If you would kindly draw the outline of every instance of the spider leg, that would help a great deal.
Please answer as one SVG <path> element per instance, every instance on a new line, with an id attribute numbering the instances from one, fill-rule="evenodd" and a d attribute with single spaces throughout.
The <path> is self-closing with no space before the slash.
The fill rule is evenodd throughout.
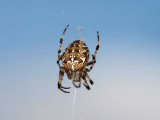
<path id="1" fill-rule="evenodd" d="M 95 84 L 94 83 L 89 76 L 87 72 L 86 71 L 86 76 L 88 79 L 91 85 Z"/>
<path id="2" fill-rule="evenodd" d="M 94 53 L 92 56 L 92 60 L 87 64 L 87 66 L 91 65 L 92 66 L 88 69 L 89 71 L 92 70 L 93 67 L 96 62 L 95 58 L 99 48 L 99 32 L 97 30 L 97 37 L 98 41 L 95 52 Z"/>
<path id="3" fill-rule="evenodd" d="M 61 55 L 60 57 L 57 61 L 57 63 L 59 67 L 60 69 L 61 67 L 61 66 L 59 62 L 61 59 Z"/>
<path id="4" fill-rule="evenodd" d="M 62 92 L 67 93 L 71 93 L 67 91 L 66 91 L 61 88 L 59 88 Z"/>
<path id="5" fill-rule="evenodd" d="M 66 89 L 70 89 L 72 87 L 65 87 L 61 85 L 61 88 Z"/>
<path id="6" fill-rule="evenodd" d="M 91 65 L 96 63 L 95 57 L 92 53 L 92 60 L 89 62 L 88 62 L 87 66 Z"/>
<path id="7" fill-rule="evenodd" d="M 59 60 L 61 56 L 60 56 L 62 45 L 64 35 L 66 31 L 69 26 L 70 25 L 67 25 L 64 31 L 63 32 L 63 33 L 60 39 L 60 42 L 58 54 L 58 55 Z"/>
<path id="8" fill-rule="evenodd" d="M 70 79 L 71 81 L 72 77 L 72 73 L 69 71 L 65 71 L 67 75 L 68 79 Z"/>
<path id="9" fill-rule="evenodd" d="M 59 67 L 60 69 L 61 67 L 61 66 L 59 62 L 62 58 L 63 54 L 62 56 L 60 55 L 62 46 L 63 38 L 66 31 L 69 26 L 70 25 L 67 25 L 64 31 L 63 32 L 63 33 L 60 39 L 60 43 L 58 53 L 58 58 L 57 63 Z"/>
<path id="10" fill-rule="evenodd" d="M 70 87 L 64 87 L 61 85 L 62 83 L 63 78 L 64 74 L 64 70 L 65 72 L 64 68 L 60 68 L 59 75 L 59 79 L 58 84 L 57 84 L 59 89 L 64 92 L 67 93 L 71 93 L 62 89 L 70 89 Z"/>
<path id="11" fill-rule="evenodd" d="M 84 75 L 82 78 L 84 81 L 83 85 L 89 90 L 90 90 L 90 88 L 86 79 Z"/>

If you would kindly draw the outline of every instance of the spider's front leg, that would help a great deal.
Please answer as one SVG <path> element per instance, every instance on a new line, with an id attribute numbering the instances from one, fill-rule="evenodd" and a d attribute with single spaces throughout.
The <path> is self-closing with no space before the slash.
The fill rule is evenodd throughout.
<path id="1" fill-rule="evenodd" d="M 64 31 L 63 32 L 63 33 L 60 39 L 60 43 L 58 53 L 58 58 L 60 59 L 61 56 L 60 56 L 62 45 L 64 35 L 66 31 L 69 26 L 70 25 L 67 25 Z"/>
<path id="2" fill-rule="evenodd" d="M 96 60 L 94 55 L 92 53 L 92 60 L 86 65 L 88 66 L 96 63 Z"/>
<path id="3" fill-rule="evenodd" d="M 61 85 L 62 83 L 63 78 L 64 74 L 65 71 L 63 67 L 61 67 L 59 73 L 59 79 L 58 84 L 57 84 L 59 89 L 64 92 L 67 93 L 71 93 L 62 89 L 70 89 L 70 87 L 64 87 Z"/>
<path id="4" fill-rule="evenodd" d="M 63 56 L 60 55 L 62 46 L 63 38 L 66 31 L 69 26 L 70 25 L 67 25 L 63 32 L 62 37 L 61 35 L 60 41 L 58 53 L 58 58 L 57 63 L 60 69 L 61 67 L 61 66 L 59 62 L 62 58 L 64 56 L 62 55 Z"/>
<path id="5" fill-rule="evenodd" d="M 97 53 L 99 49 L 99 32 L 97 30 L 97 37 L 98 41 L 95 52 L 94 53 L 92 56 L 92 58 L 91 62 L 88 63 L 87 66 L 91 65 L 92 66 L 88 69 L 89 71 L 92 70 L 93 67 L 96 62 L 95 58 Z"/>

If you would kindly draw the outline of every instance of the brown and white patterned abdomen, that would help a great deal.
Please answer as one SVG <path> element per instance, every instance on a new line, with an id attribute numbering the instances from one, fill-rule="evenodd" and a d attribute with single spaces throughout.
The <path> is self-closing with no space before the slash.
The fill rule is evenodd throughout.
<path id="1" fill-rule="evenodd" d="M 68 70 L 71 69 L 74 71 L 81 69 L 86 66 L 87 62 L 88 64 L 89 56 L 89 52 L 88 48 L 83 41 L 77 40 L 75 41 L 68 46 L 65 51 L 63 57 L 62 62 L 66 70 L 67 68 Z"/>

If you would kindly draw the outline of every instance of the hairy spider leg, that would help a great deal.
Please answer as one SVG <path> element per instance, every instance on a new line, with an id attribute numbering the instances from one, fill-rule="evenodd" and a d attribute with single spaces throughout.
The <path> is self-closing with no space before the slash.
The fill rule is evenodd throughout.
<path id="1" fill-rule="evenodd" d="M 58 58 L 57 63 L 60 69 L 59 74 L 58 88 L 62 91 L 66 93 L 71 93 L 64 90 L 62 89 L 70 89 L 70 87 L 64 87 L 60 84 L 62 84 L 63 77 L 64 75 L 64 71 L 65 71 L 63 67 L 62 68 L 59 62 L 62 58 L 62 56 L 60 56 L 62 45 L 64 35 L 66 31 L 69 26 L 68 24 L 67 26 L 63 32 L 63 33 L 60 39 L 60 42 L 58 54 Z"/>
<path id="2" fill-rule="evenodd" d="M 72 72 L 71 74 L 72 70 L 71 72 L 69 71 L 65 71 L 69 80 L 73 79 L 72 78 Z"/>
<path id="3" fill-rule="evenodd" d="M 61 67 L 61 66 L 59 62 L 61 60 L 63 55 L 62 56 L 60 55 L 62 46 L 63 38 L 66 31 L 69 26 L 70 25 L 67 25 L 63 32 L 63 33 L 60 39 L 60 43 L 58 53 L 58 58 L 57 63 L 60 69 Z"/>
<path id="4" fill-rule="evenodd" d="M 86 71 L 86 76 L 88 79 L 91 85 L 95 84 L 94 83 L 89 76 L 87 72 Z"/>
<path id="5" fill-rule="evenodd" d="M 66 31 L 69 26 L 70 25 L 67 25 L 63 32 L 63 33 L 60 39 L 60 42 L 58 54 L 58 58 L 61 59 L 60 57 L 62 57 L 60 55 L 62 46 L 63 38 Z"/>
<path id="6" fill-rule="evenodd" d="M 85 74 L 82 78 L 84 81 L 83 85 L 89 90 L 90 90 L 90 88 L 86 79 L 86 75 Z"/>
<path id="7" fill-rule="evenodd" d="M 96 59 L 95 58 L 97 53 L 99 49 L 99 32 L 97 30 L 97 35 L 98 43 L 96 47 L 96 49 L 93 55 L 92 54 L 92 59 L 87 65 L 87 66 L 91 65 L 91 66 L 88 70 L 88 72 L 92 70 L 93 67 L 96 62 Z"/>
<path id="8" fill-rule="evenodd" d="M 63 78 L 64 74 L 64 70 L 65 72 L 64 68 L 60 68 L 59 75 L 59 79 L 58 84 L 57 84 L 59 89 L 64 92 L 67 93 L 71 93 L 62 89 L 70 89 L 70 87 L 64 87 L 61 85 L 62 83 Z"/>

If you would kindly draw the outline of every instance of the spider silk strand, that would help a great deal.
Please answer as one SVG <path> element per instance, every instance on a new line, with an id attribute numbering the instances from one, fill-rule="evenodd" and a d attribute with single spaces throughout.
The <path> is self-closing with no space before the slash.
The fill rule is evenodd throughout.
<path id="1" fill-rule="evenodd" d="M 72 109 L 72 119 L 73 117 L 74 109 L 76 97 L 76 87 L 75 89 L 74 96 Z"/>
<path id="2" fill-rule="evenodd" d="M 79 32 L 79 35 L 82 42 L 83 40 L 83 38 L 81 34 L 82 29 L 79 25 L 78 28 L 77 28 Z"/>

